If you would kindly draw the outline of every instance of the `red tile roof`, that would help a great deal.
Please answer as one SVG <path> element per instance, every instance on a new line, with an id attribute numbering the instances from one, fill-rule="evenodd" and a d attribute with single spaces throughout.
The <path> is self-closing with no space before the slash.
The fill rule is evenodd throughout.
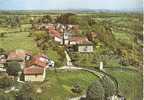
<path id="1" fill-rule="evenodd" d="M 72 36 L 70 40 L 70 42 L 76 42 L 76 44 L 90 44 L 91 43 L 88 39 L 87 37 L 76 36 Z"/>
<path id="2" fill-rule="evenodd" d="M 26 68 L 25 67 L 23 71 L 24 75 L 39 75 L 43 74 L 44 70 L 45 69 L 40 67 L 33 65 L 31 66 L 30 66 Z"/>
<path id="3" fill-rule="evenodd" d="M 49 30 L 49 33 L 51 37 L 56 37 L 61 38 L 61 35 L 58 31 L 54 30 Z"/>
<path id="4" fill-rule="evenodd" d="M 37 55 L 33 57 L 30 63 L 30 65 L 36 65 L 40 67 L 45 68 L 48 66 L 48 58 L 44 56 L 41 55 Z"/>
<path id="5" fill-rule="evenodd" d="M 24 50 L 17 50 L 9 52 L 8 57 L 7 59 L 9 60 L 20 59 L 18 58 L 23 59 L 24 59 L 27 54 L 30 55 L 31 55 L 31 53 Z"/>
<path id="6" fill-rule="evenodd" d="M 53 26 L 49 26 L 46 28 L 50 31 L 51 30 L 55 30 L 55 27 Z"/>

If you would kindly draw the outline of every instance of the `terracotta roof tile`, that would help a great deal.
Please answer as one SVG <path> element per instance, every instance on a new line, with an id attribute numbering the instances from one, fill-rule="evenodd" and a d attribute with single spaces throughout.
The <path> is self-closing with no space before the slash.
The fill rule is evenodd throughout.
<path id="1" fill-rule="evenodd" d="M 40 67 L 33 65 L 31 66 L 30 66 L 26 68 L 25 67 L 23 71 L 24 75 L 38 75 L 43 74 L 44 70 L 45 69 Z"/>
<path id="2" fill-rule="evenodd" d="M 31 55 L 31 53 L 24 50 L 17 50 L 9 52 L 8 57 L 7 59 L 9 60 L 20 59 L 18 58 L 23 59 L 24 59 L 27 54 L 30 55 Z"/>
<path id="3" fill-rule="evenodd" d="M 46 68 L 48 65 L 48 58 L 44 56 L 40 55 L 36 55 L 38 56 L 34 56 L 31 61 L 30 64 L 31 65 L 38 65 L 39 67 Z"/>
<path id="4" fill-rule="evenodd" d="M 50 36 L 55 37 L 61 38 L 61 35 L 58 31 L 54 30 L 49 30 L 49 32 Z"/>

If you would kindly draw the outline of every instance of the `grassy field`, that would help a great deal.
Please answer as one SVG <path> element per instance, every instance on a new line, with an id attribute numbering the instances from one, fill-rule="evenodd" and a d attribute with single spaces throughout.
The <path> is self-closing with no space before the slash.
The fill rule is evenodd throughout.
<path id="1" fill-rule="evenodd" d="M 20 31 L 20 28 L 12 28 L 4 27 L 0 27 L 0 33 L 5 32 L 3 33 L 7 32 L 5 33 L 9 32 L 13 32 Z"/>
<path id="2" fill-rule="evenodd" d="M 66 98 L 68 98 L 81 95 L 84 93 L 87 88 L 91 83 L 92 82 L 98 78 L 90 73 L 81 71 L 64 71 L 66 72 L 58 71 L 56 74 L 55 71 L 47 71 L 46 82 L 44 82 L 41 86 L 43 89 L 43 93 L 42 93 L 38 96 L 40 99 L 41 100 L 66 100 Z M 78 83 L 80 85 L 83 91 L 81 94 L 77 94 L 72 92 L 71 90 L 73 86 L 74 85 Z"/>
<path id="3" fill-rule="evenodd" d="M 117 79 L 119 83 L 119 87 L 121 92 L 120 93 L 127 98 L 125 99 L 128 100 L 142 100 L 142 87 L 143 89 L 142 84 L 142 75 L 141 75 L 137 72 L 128 71 L 116 70 L 118 71 L 114 70 L 113 71 L 111 70 L 107 70 L 108 74 L 109 73 Z"/>
<path id="4" fill-rule="evenodd" d="M 4 36 L 6 37 L 1 38 L 0 41 L 0 48 L 2 48 L 6 50 L 9 50 L 22 49 L 30 51 L 35 54 L 36 53 L 38 53 L 39 49 L 37 48 L 35 43 L 33 39 L 34 38 L 28 37 L 28 34 L 30 33 L 26 32 L 20 32 L 16 33 L 8 33 Z"/>

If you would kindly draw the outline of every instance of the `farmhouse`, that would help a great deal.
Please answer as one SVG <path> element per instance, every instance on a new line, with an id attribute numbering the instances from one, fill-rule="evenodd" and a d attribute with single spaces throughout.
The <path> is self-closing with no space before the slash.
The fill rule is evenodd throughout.
<path id="1" fill-rule="evenodd" d="M 23 71 L 24 77 L 24 81 L 40 81 L 40 82 L 44 81 L 46 75 L 45 68 L 42 68 L 36 65 L 31 65 L 33 66 L 30 66 L 26 68 L 25 67 Z"/>
<path id="2" fill-rule="evenodd" d="M 33 57 L 30 63 L 30 65 L 36 65 L 42 68 L 48 68 L 48 58 L 40 55 L 37 55 Z"/>
<path id="3" fill-rule="evenodd" d="M 57 32 L 59 31 L 53 30 L 49 30 L 49 32 L 48 30 L 49 34 L 54 40 L 55 41 L 62 44 L 62 40 L 61 33 Z"/>
<path id="4" fill-rule="evenodd" d="M 63 40 L 62 40 L 64 45 L 68 45 L 69 43 L 69 39 L 71 36 L 72 35 L 71 32 L 65 31 L 63 34 Z"/>
<path id="5" fill-rule="evenodd" d="M 25 61 L 25 59 L 27 56 L 31 56 L 31 53 L 24 50 L 18 49 L 17 50 L 9 52 L 8 55 L 8 56 L 7 60 L 20 60 Z"/>
<path id="6" fill-rule="evenodd" d="M 74 51 L 83 52 L 93 52 L 93 45 L 86 37 L 74 36 L 70 38 L 69 43 L 70 47 L 72 47 Z"/>
<path id="7" fill-rule="evenodd" d="M 24 68 L 23 72 L 24 76 L 24 81 L 44 81 L 46 73 L 47 72 L 45 72 L 47 68 L 52 67 L 54 67 L 54 61 L 47 59 L 49 58 L 45 55 L 35 55 L 37 56 L 33 56 L 31 61 L 27 62 L 27 66 L 29 67 Z"/>
<path id="8" fill-rule="evenodd" d="M 25 66 L 25 62 L 26 60 L 30 60 L 31 56 L 31 53 L 24 50 L 19 49 L 19 50 L 12 51 L 8 53 L 8 56 L 7 61 L 11 61 L 15 60 L 19 62 L 21 66 L 22 70 Z"/>
<path id="9" fill-rule="evenodd" d="M 62 24 L 58 23 L 55 25 L 56 30 L 61 33 L 62 33 L 66 30 L 66 26 Z"/>
<path id="10" fill-rule="evenodd" d="M 46 69 L 50 67 L 54 67 L 54 61 L 50 60 L 46 55 L 35 55 L 37 56 L 33 56 L 31 61 L 26 65 L 30 65 L 28 66 L 32 65 L 36 65 L 42 68 L 45 68 Z"/>

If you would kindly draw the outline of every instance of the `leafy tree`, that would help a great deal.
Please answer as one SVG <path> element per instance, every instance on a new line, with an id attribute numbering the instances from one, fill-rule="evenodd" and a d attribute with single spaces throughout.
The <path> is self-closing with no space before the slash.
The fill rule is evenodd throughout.
<path id="1" fill-rule="evenodd" d="M 104 76 L 101 80 L 100 78 L 100 81 L 105 91 L 105 96 L 106 98 L 112 96 L 114 93 L 115 95 L 116 89 L 115 91 L 116 88 L 114 82 L 112 80 L 105 76 L 105 78 Z"/>
<path id="2" fill-rule="evenodd" d="M 91 84 L 88 88 L 86 96 L 86 100 L 106 100 L 104 99 L 105 95 L 105 92 L 103 87 L 99 81 L 97 80 Z"/>
<path id="3" fill-rule="evenodd" d="M 13 85 L 14 81 L 7 76 L 2 76 L 0 79 L 0 88 L 4 89 L 5 88 L 9 87 Z"/>
<path id="4" fill-rule="evenodd" d="M 0 33 L 0 37 L 3 38 L 5 35 L 5 33 Z"/>
<path id="5" fill-rule="evenodd" d="M 14 96 L 10 94 L 6 94 L 2 92 L 0 92 L 0 100 L 15 100 L 15 97 Z"/>
<path id="6" fill-rule="evenodd" d="M 75 15 L 71 16 L 69 18 L 69 24 L 76 24 L 74 25 L 79 24 L 79 20 L 81 20 Z"/>
<path id="7" fill-rule="evenodd" d="M 13 17 L 8 17 L 7 22 L 8 20 L 8 25 L 10 25 L 12 27 L 18 27 L 16 26 L 20 27 L 20 17 L 18 16 L 11 16 Z"/>
<path id="8" fill-rule="evenodd" d="M 16 100 L 37 100 L 36 97 L 36 90 L 34 86 L 30 83 L 27 83 L 23 85 L 23 86 L 19 92 L 16 97 Z"/>
<path id="9" fill-rule="evenodd" d="M 72 20 L 73 20 L 73 18 L 71 16 L 74 16 L 75 14 L 71 13 L 62 14 L 61 16 L 57 17 L 56 22 L 58 22 L 58 23 L 62 23 L 62 24 L 72 24 L 73 21 Z M 71 17 L 71 18 L 70 17 Z M 75 20 L 75 19 L 74 19 Z"/>
<path id="10" fill-rule="evenodd" d="M 42 19 L 42 23 L 52 23 L 52 19 L 50 15 L 45 15 L 47 16 L 43 16 Z"/>
<path id="11" fill-rule="evenodd" d="M 42 39 L 43 40 L 47 38 L 48 36 L 48 34 L 44 31 L 33 31 L 32 34 L 37 42 L 37 40 L 41 40 Z"/>
<path id="12" fill-rule="evenodd" d="M 73 91 L 71 92 L 77 93 L 81 93 L 82 92 L 82 88 L 81 88 L 80 84 L 76 83 L 71 90 Z"/>
<path id="13" fill-rule="evenodd" d="M 86 18 L 88 19 L 88 23 L 90 27 L 91 26 L 95 24 L 95 20 L 91 17 Z"/>
<path id="14" fill-rule="evenodd" d="M 6 51 L 2 48 L 0 48 L 0 54 L 5 54 Z"/>
<path id="15" fill-rule="evenodd" d="M 18 72 L 22 71 L 21 70 L 21 67 L 19 63 L 16 61 L 10 61 L 12 62 L 7 62 L 6 66 L 6 70 L 9 75 L 18 76 Z"/>

